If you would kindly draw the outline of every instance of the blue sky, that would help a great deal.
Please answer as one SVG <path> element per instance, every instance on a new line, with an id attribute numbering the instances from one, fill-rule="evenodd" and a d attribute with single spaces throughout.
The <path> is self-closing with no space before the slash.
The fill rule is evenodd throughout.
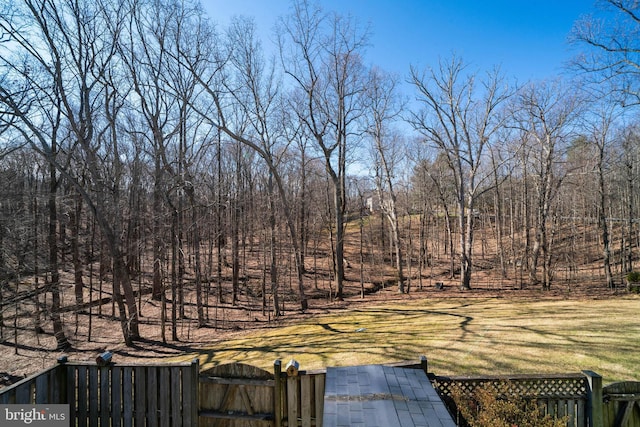
<path id="1" fill-rule="evenodd" d="M 439 58 L 448 59 L 453 52 L 475 69 L 485 71 L 499 65 L 506 77 L 516 79 L 518 83 L 555 77 L 563 72 L 563 66 L 573 55 L 573 48 L 567 44 L 567 37 L 575 21 L 582 16 L 596 10 L 591 0 L 407 0 L 320 0 L 319 4 L 327 11 L 335 11 L 343 15 L 351 14 L 363 25 L 369 24 L 372 32 L 371 45 L 367 50 L 367 60 L 370 65 L 375 65 L 404 77 L 408 75 L 410 64 L 420 68 L 437 65 Z M 253 17 L 261 33 L 266 37 L 271 37 L 271 29 L 277 18 L 287 13 L 290 6 L 289 0 L 202 0 L 211 19 L 224 27 L 232 15 L 243 15 Z"/>

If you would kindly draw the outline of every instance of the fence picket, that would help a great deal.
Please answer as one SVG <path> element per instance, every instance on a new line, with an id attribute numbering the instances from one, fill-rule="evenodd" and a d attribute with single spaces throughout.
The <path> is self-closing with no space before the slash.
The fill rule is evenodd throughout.
<path id="1" fill-rule="evenodd" d="M 565 417 L 567 413 L 567 405 L 568 403 L 566 399 L 562 399 L 558 401 L 557 412 L 557 416 L 560 418 Z"/>
<path id="2" fill-rule="evenodd" d="M 135 369 L 135 412 L 136 426 L 145 426 L 146 410 L 146 369 L 142 366 L 136 366 Z"/>
<path id="3" fill-rule="evenodd" d="M 78 386 L 77 387 L 77 421 L 78 427 L 87 427 L 88 417 L 88 397 L 87 393 L 88 375 L 88 366 L 78 366 L 77 369 Z"/>
<path id="4" fill-rule="evenodd" d="M 577 408 L 576 427 L 579 427 L 586 426 L 586 410 L 585 406 L 586 402 L 582 400 L 579 400 L 578 403 Z"/>
<path id="5" fill-rule="evenodd" d="M 568 403 L 567 409 L 568 423 L 568 427 L 577 427 L 575 424 L 576 411 L 577 401 L 575 400 L 569 400 Z"/>
<path id="6" fill-rule="evenodd" d="M 41 375 L 35 378 L 35 403 L 37 404 L 46 403 L 48 400 L 48 393 L 50 385 L 49 375 Z"/>
<path id="7" fill-rule="evenodd" d="M 32 403 L 33 400 L 32 395 L 32 383 L 28 382 L 23 384 L 16 388 L 15 397 L 15 401 L 21 403 Z"/>
<path id="8" fill-rule="evenodd" d="M 88 418 L 90 427 L 97 427 L 98 425 L 99 413 L 98 409 L 99 401 L 99 391 L 98 374 L 98 370 L 97 366 L 90 366 L 88 369 L 89 384 L 88 382 L 89 407 Z"/>
<path id="9" fill-rule="evenodd" d="M 321 373 L 314 376 L 315 400 L 315 408 L 316 426 L 322 426 L 323 424 L 324 396 L 325 388 L 325 383 L 326 373 Z"/>
<path id="10" fill-rule="evenodd" d="M 98 410 L 100 418 L 100 426 L 107 426 L 109 422 L 110 414 L 110 392 L 111 388 L 110 379 L 110 366 L 99 367 L 100 386 L 99 397 L 98 395 L 99 402 L 99 406 Z"/>
<path id="11" fill-rule="evenodd" d="M 304 375 L 300 377 L 301 397 L 301 409 L 300 414 L 302 427 L 311 427 L 311 420 L 312 416 L 311 412 L 312 406 L 312 398 L 311 375 Z"/>
<path id="12" fill-rule="evenodd" d="M 111 372 L 111 427 L 121 427 L 122 423 L 122 386 L 123 382 L 122 373 L 123 369 L 118 366 L 113 366 Z"/>
<path id="13" fill-rule="evenodd" d="M 183 399 L 180 393 L 181 368 L 177 367 L 171 367 L 170 370 L 170 391 L 171 397 L 170 401 L 171 409 L 171 418 L 173 427 L 182 427 L 182 413 L 181 409 L 183 404 Z"/>
<path id="14" fill-rule="evenodd" d="M 147 396 L 147 427 L 158 427 L 158 373 L 156 369 L 149 367 L 147 370 L 147 388 L 146 392 Z"/>
<path id="15" fill-rule="evenodd" d="M 60 386 L 65 389 L 66 396 L 65 397 L 65 402 L 69 403 L 70 407 L 70 415 L 71 419 L 75 419 L 77 414 L 76 409 L 76 392 L 78 388 L 76 371 L 77 373 L 76 367 L 71 365 L 64 365 L 64 369 L 66 369 L 66 383 L 61 384 Z"/>
<path id="16" fill-rule="evenodd" d="M 123 427 L 133 427 L 133 397 L 134 399 L 133 390 L 133 370 L 130 366 L 123 367 L 123 385 L 122 390 L 123 414 Z"/>
<path id="17" fill-rule="evenodd" d="M 184 421 L 183 425 L 186 427 L 194 427 L 198 425 L 199 396 L 199 359 L 193 359 L 189 368 L 185 368 L 182 372 L 183 376 L 183 411 Z"/>
<path id="18" fill-rule="evenodd" d="M 298 410 L 300 402 L 299 401 L 300 394 L 299 391 L 299 377 L 287 377 L 287 409 L 288 425 L 289 427 L 298 425 Z"/>
<path id="19" fill-rule="evenodd" d="M 171 394 L 171 387 L 169 372 L 169 367 L 161 367 L 156 369 L 159 371 L 159 381 L 158 410 L 160 427 L 170 427 L 171 423 L 171 401 L 173 397 Z"/>
<path id="20" fill-rule="evenodd" d="M 282 361 L 278 359 L 274 361 L 274 410 L 275 414 L 274 415 L 275 427 L 281 427 L 282 423 L 282 400 L 283 398 L 282 387 L 281 362 Z"/>

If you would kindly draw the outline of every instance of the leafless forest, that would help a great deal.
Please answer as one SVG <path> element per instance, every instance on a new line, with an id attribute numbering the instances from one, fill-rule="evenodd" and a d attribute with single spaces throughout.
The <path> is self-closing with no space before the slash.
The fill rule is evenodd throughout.
<path id="1" fill-rule="evenodd" d="M 308 310 L 315 301 L 337 301 L 390 288 L 406 294 L 434 287 L 437 282 L 471 292 L 477 288 L 550 291 L 578 286 L 622 290 L 626 274 L 639 266 L 640 130 L 633 108 L 639 102 L 637 40 L 630 36 L 640 29 L 635 1 L 603 2 L 625 25 L 599 25 L 587 19 L 576 23 L 571 39 L 582 51 L 563 78 L 517 85 L 497 70 L 475 70 L 455 55 L 425 69 L 409 68 L 406 76 L 395 76 L 365 62 L 368 30 L 354 20 L 297 0 L 276 25 L 277 44 L 259 39 L 252 19 L 236 18 L 226 29 L 213 25 L 196 1 L 14 0 L 0 5 L 0 338 L 6 350 L 30 347 L 41 333 L 54 335 L 56 350 L 63 350 L 116 329 L 127 346 L 151 337 L 165 343 L 189 340 L 191 328 L 218 328 L 234 306 L 248 319 L 265 321 Z"/>

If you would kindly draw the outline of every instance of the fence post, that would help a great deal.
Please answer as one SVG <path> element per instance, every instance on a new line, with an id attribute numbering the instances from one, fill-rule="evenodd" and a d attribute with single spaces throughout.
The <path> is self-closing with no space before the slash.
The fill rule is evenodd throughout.
<path id="1" fill-rule="evenodd" d="M 275 427 L 282 427 L 282 416 L 281 399 L 282 395 L 281 386 L 281 360 L 277 359 L 274 363 L 274 411 Z"/>
<path id="2" fill-rule="evenodd" d="M 62 356 L 57 359 L 58 365 L 56 375 L 57 375 L 59 398 L 59 402 L 51 402 L 56 403 L 64 404 L 69 403 L 67 399 L 68 395 L 68 379 L 67 368 L 66 364 L 68 360 L 68 356 Z"/>
<path id="3" fill-rule="evenodd" d="M 425 374 L 426 375 L 428 376 L 428 360 L 426 356 L 422 355 L 421 357 L 420 355 L 420 360 L 421 368 Z"/>
<path id="4" fill-rule="evenodd" d="M 193 399 L 193 402 L 191 406 L 191 414 L 192 426 L 199 426 L 199 407 L 200 403 L 199 394 L 199 358 L 194 358 L 191 363 L 191 373 L 192 379 L 190 392 Z"/>
<path id="5" fill-rule="evenodd" d="M 588 399 L 588 405 L 589 427 L 603 427 L 603 400 L 602 377 L 598 374 L 592 371 L 584 370 L 583 373 L 586 376 L 589 388 Z"/>

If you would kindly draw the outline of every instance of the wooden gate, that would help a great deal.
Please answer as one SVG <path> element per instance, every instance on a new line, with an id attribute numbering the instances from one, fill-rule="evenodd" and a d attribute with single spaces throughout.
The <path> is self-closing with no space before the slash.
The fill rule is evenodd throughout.
<path id="1" fill-rule="evenodd" d="M 234 363 L 218 366 L 201 372 L 200 377 L 199 403 L 200 427 L 251 427 L 263 425 L 267 426 L 274 425 L 274 407 L 275 385 L 274 374 L 256 367 L 240 363 Z"/>
<path id="2" fill-rule="evenodd" d="M 226 427 L 259 427 L 264 426 L 283 427 L 310 427 L 322 425 L 322 420 L 325 374 L 325 370 L 311 371 L 298 371 L 298 363 L 282 372 L 280 360 L 275 360 L 273 373 L 252 366 L 239 363 L 223 365 L 201 372 L 199 394 L 199 427 L 215 426 Z"/>
<path id="3" fill-rule="evenodd" d="M 611 384 L 603 388 L 603 397 L 604 403 L 603 412 L 604 426 L 609 427 L 640 427 L 640 382 L 627 381 Z"/>

